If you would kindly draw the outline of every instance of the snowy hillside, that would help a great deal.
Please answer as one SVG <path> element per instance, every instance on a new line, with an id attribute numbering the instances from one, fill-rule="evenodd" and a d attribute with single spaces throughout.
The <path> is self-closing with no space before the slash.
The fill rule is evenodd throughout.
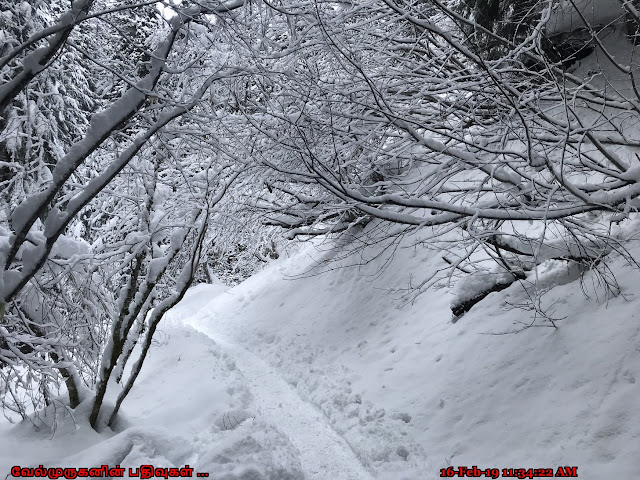
<path id="1" fill-rule="evenodd" d="M 377 276 L 378 262 L 293 281 L 286 279 L 310 266 L 310 256 L 324 258 L 310 248 L 289 262 L 266 271 L 208 305 L 188 322 L 208 335 L 241 344 L 266 359 L 286 377 L 302 397 L 319 406 L 334 428 L 347 440 L 363 463 L 380 478 L 437 478 L 439 469 L 445 466 L 517 467 L 579 465 L 581 478 L 634 479 L 640 423 L 637 413 L 639 394 L 636 379 L 640 374 L 640 331 L 637 318 L 638 305 L 631 286 L 626 300 L 621 296 L 600 304 L 590 274 L 584 279 L 586 298 L 577 280 L 551 289 L 544 298 L 561 320 L 558 328 L 524 328 L 533 315 L 511 306 L 526 302 L 524 293 L 519 285 L 489 296 L 455 324 L 450 322 L 449 295 L 442 290 L 425 293 L 412 305 L 402 308 L 393 287 L 406 285 L 407 274 L 426 275 L 438 265 L 439 258 L 431 253 L 408 248 L 398 251 L 390 266 Z M 637 285 L 639 274 L 618 264 L 614 271 L 624 285 Z M 550 266 L 545 275 L 556 284 L 562 284 L 566 273 L 561 265 Z"/>
<path id="2" fill-rule="evenodd" d="M 384 255 L 363 266 L 336 268 L 350 261 L 333 258 L 341 249 L 308 246 L 288 260 L 280 260 L 235 288 L 199 285 L 174 309 L 131 396 L 116 432 L 98 435 L 85 422 L 74 426 L 61 412 L 56 433 L 24 424 L 2 431 L 0 469 L 4 472 L 14 465 L 87 466 L 109 465 L 182 467 L 186 464 L 217 479 L 436 479 L 442 467 L 463 465 L 484 468 L 579 466 L 580 479 L 632 479 L 636 471 L 640 419 L 637 415 L 640 371 L 640 329 L 637 316 L 639 301 L 632 287 L 640 282 L 640 273 L 617 261 L 612 265 L 625 294 L 602 303 L 593 275 L 572 281 L 561 264 L 549 265 L 542 277 L 552 286 L 544 298 L 558 320 L 559 328 L 525 328 L 533 313 L 513 307 L 527 300 L 519 283 L 486 298 L 457 322 L 451 323 L 450 289 L 428 291 L 405 307 L 400 297 L 409 277 L 419 279 L 441 266 L 441 256 L 413 246 L 409 237 L 383 270 Z M 315 276 L 316 261 L 332 270 Z M 364 260 L 380 253 L 380 246 L 366 250 Z"/>

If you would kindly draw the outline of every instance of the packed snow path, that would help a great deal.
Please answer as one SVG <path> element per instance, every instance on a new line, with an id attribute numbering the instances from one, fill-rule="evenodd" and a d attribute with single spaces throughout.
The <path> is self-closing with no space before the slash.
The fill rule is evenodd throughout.
<path id="1" fill-rule="evenodd" d="M 278 426 L 300 452 L 300 462 L 309 480 L 361 480 L 374 478 L 362 464 L 348 443 L 331 427 L 323 413 L 311 404 L 303 400 L 291 386 L 280 376 L 276 370 L 244 348 L 212 336 L 209 332 L 203 331 L 233 358 L 238 369 L 246 379 L 258 407 L 265 420 Z"/>

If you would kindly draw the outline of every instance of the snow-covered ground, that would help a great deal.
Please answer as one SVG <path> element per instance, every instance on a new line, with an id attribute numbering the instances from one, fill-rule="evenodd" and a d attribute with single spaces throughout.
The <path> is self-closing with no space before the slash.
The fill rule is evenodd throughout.
<path id="1" fill-rule="evenodd" d="M 379 261 L 295 280 L 287 278 L 311 268 L 311 257 L 331 256 L 309 249 L 287 262 L 270 268 L 218 298 L 187 322 L 212 337 L 242 345 L 274 366 L 297 389 L 298 395 L 319 407 L 335 430 L 346 439 L 365 466 L 378 478 L 438 478 L 439 469 L 450 464 L 499 468 L 577 465 L 582 478 L 632 479 L 637 475 L 640 440 L 639 392 L 636 380 L 640 375 L 640 327 L 634 286 L 640 281 L 640 275 L 619 261 L 612 266 L 626 294 L 604 302 L 594 276 L 588 272 L 582 283 L 589 297 L 584 296 L 579 280 L 571 281 L 563 264 L 550 264 L 540 280 L 554 286 L 544 296 L 544 305 L 551 305 L 560 329 L 542 327 L 525 329 L 533 313 L 512 307 L 526 302 L 526 295 L 520 284 L 490 295 L 455 324 L 451 322 L 450 295 L 445 289 L 428 292 L 403 309 L 395 287 L 407 286 L 407 275 L 428 276 L 442 261 L 431 252 L 407 248 L 398 250 L 389 266 L 378 276 Z"/>
<path id="2" fill-rule="evenodd" d="M 401 288 L 442 266 L 442 259 L 432 251 L 409 246 L 416 238 L 408 238 L 382 272 L 383 256 L 361 266 L 346 266 L 350 260 L 337 260 L 329 242 L 320 249 L 310 245 L 288 259 L 279 260 L 239 286 L 228 290 L 220 285 L 198 285 L 169 316 L 139 380 L 124 407 L 123 418 L 115 432 L 95 434 L 82 418 L 86 404 L 78 408 L 76 426 L 61 414 L 55 433 L 26 424 L 2 429 L 0 437 L 0 471 L 8 473 L 12 465 L 81 466 L 120 465 L 127 468 L 148 464 L 169 467 L 189 465 L 215 479 L 438 479 L 441 467 L 462 465 L 500 468 L 578 466 L 580 479 L 637 479 L 640 438 L 639 400 L 640 344 L 639 301 L 634 288 L 640 281 L 640 273 L 616 259 L 611 268 L 625 289 L 622 295 L 603 302 L 595 276 L 588 272 L 582 281 L 568 277 L 563 264 L 549 264 L 541 279 L 553 286 L 543 298 L 560 320 L 558 329 L 542 327 L 523 329 L 533 313 L 513 307 L 525 302 L 525 292 L 518 283 L 485 299 L 455 323 L 451 323 L 451 289 L 424 292 L 413 304 L 403 305 Z M 382 245 L 365 250 L 363 259 L 379 255 Z M 313 267 L 318 262 L 330 271 L 317 275 Z"/>

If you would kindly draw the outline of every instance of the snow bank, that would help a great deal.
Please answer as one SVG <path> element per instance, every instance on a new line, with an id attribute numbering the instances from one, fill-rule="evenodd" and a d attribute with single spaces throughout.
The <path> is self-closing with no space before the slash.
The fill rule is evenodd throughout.
<path id="1" fill-rule="evenodd" d="M 41 464 L 48 467 L 98 467 L 104 464 L 135 469 L 146 464 L 166 468 L 182 468 L 188 465 L 196 472 L 207 472 L 212 480 L 303 480 L 298 453 L 278 427 L 264 421 L 256 413 L 254 401 L 241 374 L 235 367 L 232 360 L 209 338 L 189 328 L 174 324 L 166 326 L 158 335 L 158 342 L 153 348 L 136 385 L 123 407 L 123 414 L 114 430 L 97 434 L 87 422 L 91 402 L 84 402 L 72 415 L 59 408 L 55 431 L 25 422 L 16 426 L 0 425 L 0 474 L 7 475 L 12 466 L 37 467 Z M 202 294 L 207 290 L 210 300 L 221 288 L 199 286 L 194 292 Z"/>
<path id="2" fill-rule="evenodd" d="M 403 306 L 402 289 L 443 266 L 443 261 L 431 251 L 415 249 L 408 237 L 383 271 L 382 245 L 365 250 L 358 266 L 346 266 L 346 260 L 329 263 L 335 252 L 322 252 L 310 247 L 288 261 L 280 261 L 233 289 L 188 321 L 209 335 L 228 338 L 261 356 L 285 376 L 301 397 L 318 406 L 377 479 L 438 479 L 440 467 L 475 464 L 484 468 L 578 466 L 581 478 L 635 479 L 640 421 L 636 411 L 640 395 L 636 380 L 640 375 L 640 330 L 637 319 L 639 308 L 633 289 L 640 281 L 640 272 L 626 267 L 621 258 L 612 263 L 612 272 L 625 288 L 624 295 L 604 301 L 597 275 L 588 272 L 582 279 L 562 262 L 550 262 L 540 274 L 545 286 L 540 304 L 557 320 L 558 329 L 525 307 L 533 292 L 524 290 L 519 282 L 484 299 L 455 324 L 451 323 L 450 303 L 454 290 L 441 289 L 424 293 L 411 305 Z M 311 267 L 316 259 L 329 272 L 318 275 Z"/>
<path id="3" fill-rule="evenodd" d="M 605 301 L 596 274 L 570 271 L 562 261 L 549 262 L 540 270 L 542 308 L 556 319 L 557 329 L 525 307 L 533 291 L 525 291 L 519 282 L 486 297 L 454 325 L 449 306 L 455 290 L 446 288 L 426 292 L 407 306 L 402 296 L 405 288 L 443 266 L 443 260 L 432 251 L 417 249 L 409 235 L 390 259 L 383 255 L 384 244 L 368 247 L 358 258 L 359 266 L 348 266 L 351 257 L 342 258 L 329 242 L 319 250 L 310 245 L 289 259 L 280 259 L 238 287 L 196 286 L 169 315 L 115 430 L 98 434 L 86 424 L 86 403 L 75 412 L 76 423 L 60 409 L 56 433 L 27 424 L 0 427 L 0 474 L 14 465 L 120 465 L 134 468 L 142 464 L 176 468 L 188 465 L 217 479 L 328 480 L 392 479 L 397 480 L 437 479 L 442 467 L 464 465 L 486 468 L 579 466 L 580 479 L 635 479 L 640 420 L 637 414 L 640 350 L 639 301 L 633 289 L 640 281 L 640 273 L 614 257 L 610 270 L 624 287 L 623 295 Z"/>

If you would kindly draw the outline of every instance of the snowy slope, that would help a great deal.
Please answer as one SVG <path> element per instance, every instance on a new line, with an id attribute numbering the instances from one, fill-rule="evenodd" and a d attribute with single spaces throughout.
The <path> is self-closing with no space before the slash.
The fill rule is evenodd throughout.
<path id="1" fill-rule="evenodd" d="M 546 275 L 550 285 L 569 282 L 551 289 L 543 300 L 553 306 L 560 328 L 521 328 L 530 321 L 531 313 L 509 306 L 524 303 L 526 295 L 519 284 L 489 296 L 456 323 L 451 323 L 450 294 L 443 290 L 426 292 L 412 305 L 402 307 L 391 287 L 406 286 L 409 274 L 421 278 L 438 266 L 441 260 L 431 252 L 401 247 L 388 267 L 378 276 L 379 261 L 360 267 L 344 267 L 322 275 L 293 280 L 289 277 L 307 270 L 316 259 L 331 256 L 308 249 L 287 262 L 268 269 L 212 302 L 188 322 L 208 335 L 238 344 L 267 360 L 296 387 L 300 395 L 318 406 L 377 478 L 437 478 L 441 467 L 449 465 L 478 465 L 484 468 L 579 466 L 580 478 L 635 479 L 640 441 L 639 389 L 636 379 L 640 377 L 640 326 L 634 286 L 640 281 L 640 274 L 617 261 L 613 270 L 625 288 L 625 294 L 601 303 L 597 300 L 598 287 L 591 289 L 592 274 L 585 275 L 584 286 L 591 297 L 584 296 L 578 280 L 570 281 L 562 265 L 550 265 Z"/>
<path id="2" fill-rule="evenodd" d="M 551 287 L 543 299 L 560 319 L 558 328 L 521 328 L 530 321 L 531 312 L 512 307 L 525 301 L 525 293 L 519 284 L 489 296 L 454 324 L 449 307 L 453 288 L 428 291 L 406 306 L 400 297 L 410 278 L 418 281 L 443 264 L 439 254 L 410 245 L 416 239 L 407 237 L 389 262 L 379 255 L 383 245 L 368 248 L 358 260 L 374 259 L 360 266 L 347 266 L 353 258 L 339 261 L 330 241 L 319 249 L 310 244 L 289 259 L 279 260 L 239 286 L 226 291 L 222 286 L 197 285 L 168 318 L 141 376 L 124 406 L 124 417 L 115 432 L 97 434 L 81 419 L 88 406 L 79 407 L 77 426 L 60 414 L 56 434 L 25 424 L 0 430 L 0 471 L 7 472 L 12 465 L 81 466 L 154 464 L 168 467 L 188 465 L 217 479 L 436 479 L 444 466 L 477 465 L 482 468 L 579 466 L 580 479 L 636 479 L 640 439 L 639 392 L 640 364 L 640 329 L 636 289 L 640 274 L 617 259 L 611 269 L 625 289 L 623 295 L 603 301 L 591 272 L 582 280 L 587 296 L 561 264 L 550 264 L 540 279 Z M 312 268 L 318 260 L 328 272 L 319 274 Z"/>

